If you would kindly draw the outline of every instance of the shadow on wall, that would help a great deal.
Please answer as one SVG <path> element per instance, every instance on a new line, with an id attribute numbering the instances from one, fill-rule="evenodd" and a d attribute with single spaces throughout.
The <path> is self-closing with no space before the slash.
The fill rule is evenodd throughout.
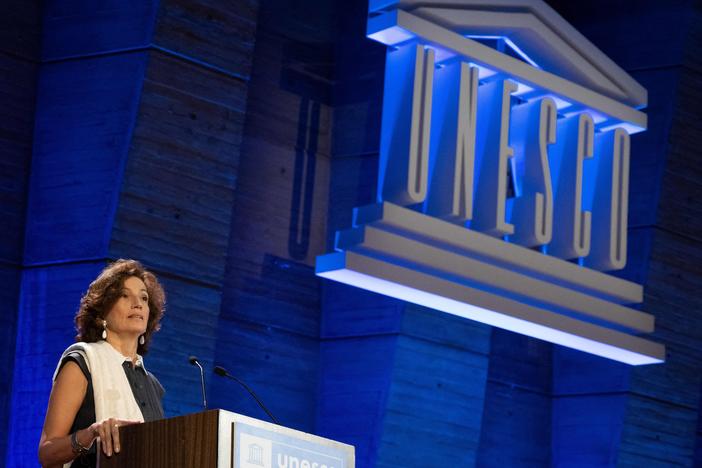
<path id="1" fill-rule="evenodd" d="M 280 88 L 301 96 L 299 104 L 295 148 L 294 177 L 291 197 L 288 245 L 288 253 L 294 260 L 304 260 L 309 251 L 311 222 L 320 126 L 320 118 L 321 104 L 329 104 L 329 97 L 331 93 L 330 68 L 332 51 L 327 44 L 319 42 L 306 43 L 302 41 L 292 40 L 286 44 L 283 55 L 285 62 L 281 70 Z"/>
<path id="2" fill-rule="evenodd" d="M 288 250 L 291 257 L 300 261 L 306 257 L 309 249 L 311 215 L 312 209 L 316 163 L 316 158 L 320 121 L 320 103 L 314 101 L 307 97 L 303 97 L 300 102 L 298 121 L 297 141 L 295 147 L 295 163 L 293 189 L 291 199 L 291 210 L 288 245 Z"/>

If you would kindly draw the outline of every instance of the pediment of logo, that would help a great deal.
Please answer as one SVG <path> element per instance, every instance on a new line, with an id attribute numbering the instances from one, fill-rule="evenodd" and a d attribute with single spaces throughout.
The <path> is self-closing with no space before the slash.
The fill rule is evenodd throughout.
<path id="1" fill-rule="evenodd" d="M 484 43 L 488 40 L 503 41 L 507 49 L 513 49 L 511 55 L 531 65 L 540 71 L 563 79 L 627 106 L 637 109 L 647 107 L 647 91 L 629 75 L 547 5 L 542 1 L 520 0 L 493 1 L 484 0 L 422 1 L 417 0 L 401 1 L 371 0 L 369 7 L 369 36 L 388 45 L 396 45 L 413 37 L 418 37 L 431 43 L 432 37 L 422 37 L 424 31 L 421 26 L 407 29 L 404 34 L 383 34 L 392 18 L 405 15 L 394 25 L 402 28 L 402 23 L 413 23 L 408 18 L 420 19 L 472 41 Z M 437 53 L 437 63 L 450 58 L 461 51 L 443 50 Z M 514 75 L 511 69 L 506 69 L 507 74 Z"/>

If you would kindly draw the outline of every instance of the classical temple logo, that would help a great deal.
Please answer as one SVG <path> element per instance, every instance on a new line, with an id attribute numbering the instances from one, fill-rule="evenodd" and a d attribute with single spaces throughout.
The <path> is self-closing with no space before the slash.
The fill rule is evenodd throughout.
<path id="1" fill-rule="evenodd" d="M 248 445 L 248 456 L 247 463 L 264 467 L 263 452 L 263 446 L 253 443 Z"/>
<path id="2" fill-rule="evenodd" d="M 273 465 L 273 444 L 271 440 L 265 437 L 258 436 L 247 432 L 242 432 L 242 428 L 247 429 L 250 427 L 243 424 L 238 424 L 235 429 L 235 445 L 238 446 L 238 456 L 235 457 L 235 463 L 232 465 L 241 468 L 271 468 Z"/>
<path id="3" fill-rule="evenodd" d="M 643 287 L 610 274 L 626 266 L 630 135 L 646 130 L 647 91 L 542 1 L 514 0 L 496 1 L 468 0 L 461 2 L 370 0 L 367 37 L 387 45 L 377 204 L 355 209 L 352 229 L 337 232 L 335 252 L 317 258 L 317 275 L 632 365 L 663 362 L 665 347 L 639 336 L 654 331 L 654 317 L 630 306 L 643 301 Z"/>

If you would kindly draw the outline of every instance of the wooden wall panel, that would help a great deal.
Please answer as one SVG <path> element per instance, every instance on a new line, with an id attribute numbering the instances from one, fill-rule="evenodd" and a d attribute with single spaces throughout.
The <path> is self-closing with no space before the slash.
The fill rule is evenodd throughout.
<path id="1" fill-rule="evenodd" d="M 42 6 L 40 1 L 12 0 L 5 0 L 0 6 L 0 51 L 25 61 L 34 63 L 38 62 L 42 41 Z M 35 78 L 31 78 L 26 83 L 33 82 Z"/>
<path id="2" fill-rule="evenodd" d="M 104 266 L 104 262 L 97 261 L 71 265 L 62 265 L 23 270 L 21 289 L 22 293 L 17 320 L 17 339 L 11 408 L 13 409 L 9 423 L 12 429 L 9 433 L 7 463 L 8 467 L 30 466 L 36 464 L 36 454 L 54 371 L 63 350 L 74 341 L 73 317 L 86 286 Z"/>
<path id="3" fill-rule="evenodd" d="M 0 235 L 0 434 L 8 434 L 10 430 L 11 400 L 17 325 L 17 313 L 20 297 L 21 270 L 23 254 L 29 172 L 31 163 L 35 100 L 39 52 L 41 44 L 41 28 L 40 1 L 7 0 L 0 3 L 0 218 L 2 222 Z M 5 461 L 8 441 L 6 436 L 0 436 L 0 466 Z"/>
<path id="4" fill-rule="evenodd" d="M 543 394 L 549 394 L 552 390 L 552 371 L 551 367 L 552 355 L 552 346 L 542 341 L 497 328 L 491 328 L 490 351 L 491 359 L 490 363 L 489 380 Z"/>
<path id="5" fill-rule="evenodd" d="M 581 352 L 559 346 L 553 346 L 553 377 L 552 392 L 554 397 L 562 397 L 603 393 L 624 393 L 631 387 L 631 366 L 603 358 L 590 356 Z"/>
<path id="6" fill-rule="evenodd" d="M 212 367 L 216 364 L 228 365 L 236 348 L 226 348 L 222 356 L 217 353 L 217 342 L 221 329 L 220 318 L 227 279 L 227 255 L 232 231 L 232 211 L 240 175 L 240 157 L 247 104 L 250 67 L 254 45 L 258 2 L 248 0 L 228 3 L 199 1 L 165 0 L 158 5 L 146 72 L 109 245 L 109 256 L 114 257 L 128 256 L 140 258 L 166 278 L 173 307 L 167 313 L 163 329 L 153 349 L 153 369 L 167 389 L 165 402 L 167 415 L 183 414 L 200 408 L 201 396 L 198 370 L 187 363 L 188 354 L 196 354 L 205 367 L 209 399 L 223 407 L 230 408 L 228 398 L 217 399 L 219 387 L 225 395 L 231 391 L 231 384 L 213 376 Z M 257 408 L 245 407 L 258 417 Z"/>
<path id="7" fill-rule="evenodd" d="M 414 304 L 403 304 L 402 311 L 402 318 L 400 330 L 403 336 L 415 338 L 469 351 L 478 354 L 486 354 L 490 351 L 489 344 L 491 333 L 491 328 L 480 323 L 468 320 Z"/>
<path id="8" fill-rule="evenodd" d="M 226 311 L 240 319 L 259 323 L 264 320 L 267 326 L 317 339 L 319 335 L 319 289 L 320 279 L 316 277 L 310 267 L 269 255 L 265 255 L 260 274 L 245 278 L 241 287 L 232 298 L 231 304 Z"/>
<path id="9" fill-rule="evenodd" d="M 404 335 L 399 335 L 394 350 L 394 359 L 390 374 L 391 378 L 378 454 L 375 466 L 381 467 L 400 466 L 475 466 L 480 437 L 487 370 L 487 350 L 477 353 L 443 342 L 427 341 Z M 475 336 L 464 335 L 463 339 L 475 346 L 481 341 Z M 433 322 L 438 323 L 446 319 L 445 315 L 437 312 Z M 414 312 L 408 307 L 404 314 L 410 315 Z M 482 330 L 476 330 L 477 334 L 485 335 Z M 487 339 L 483 339 L 483 345 L 487 345 Z"/>
<path id="10" fill-rule="evenodd" d="M 336 161 L 348 157 L 361 157 L 365 156 L 376 158 L 379 150 L 386 50 L 386 46 L 366 37 L 367 4 L 361 0 L 353 2 L 337 2 L 337 19 L 334 25 L 336 32 L 336 39 L 334 71 L 335 75 L 334 98 L 334 123 L 333 154 Z M 368 172 L 368 182 L 377 182 L 372 172 Z M 342 170 L 337 174 L 345 174 Z"/>
<path id="11" fill-rule="evenodd" d="M 217 346 L 217 360 L 253 387 L 284 425 L 314 432 L 319 379 L 319 284 L 312 267 L 315 255 L 324 251 L 328 188 L 328 148 L 330 111 L 327 102 L 329 79 L 326 68 L 315 66 L 327 59 L 330 44 L 328 35 L 329 17 L 320 3 L 310 3 L 302 9 L 293 2 L 262 2 L 258 19 L 240 161 L 232 215 Z M 238 395 L 234 409 L 259 417 L 264 417 L 253 401 L 231 382 L 219 380 L 213 388 L 213 400 L 232 404 L 232 395 Z M 212 62 L 233 72 L 246 68 L 247 64 L 233 60 L 222 62 L 225 47 L 245 47 L 244 43 L 223 43 L 219 33 L 201 39 L 218 44 L 208 48 Z M 193 22 L 201 21 L 198 12 Z M 297 13 L 288 14 L 292 7 Z"/>
<path id="12" fill-rule="evenodd" d="M 315 433 L 315 407 L 318 392 L 319 346 L 317 339 L 258 323 L 220 318 L 218 326 L 217 362 L 252 388 L 269 410 L 283 425 L 307 432 Z M 215 376 L 212 401 L 214 405 L 264 420 L 270 420 L 249 394 L 235 382 Z"/>
<path id="13" fill-rule="evenodd" d="M 626 393 L 608 393 L 554 396 L 552 407 L 553 420 L 551 430 L 552 457 L 551 466 L 557 467 L 578 466 L 593 466 L 602 467 L 619 466 L 618 459 L 620 455 L 619 449 L 625 414 L 630 398 Z"/>
<path id="14" fill-rule="evenodd" d="M 107 53 L 121 53 L 131 50 L 142 50 L 151 43 L 158 0 L 145 0 L 134 2 L 126 2 L 118 0 L 104 0 L 97 2 L 89 0 L 78 0 L 69 2 L 63 1 L 44 2 L 43 15 L 43 30 L 45 39 L 42 44 L 42 60 L 49 61 L 82 57 Z"/>
<path id="15" fill-rule="evenodd" d="M 37 64 L 33 62 L 0 52 L 0 126 L 0 215 L 3 220 L 4 228 L 0 238 L 0 261 L 15 264 L 21 263 L 24 236 L 27 184 L 31 159 L 34 118 L 34 108 Z"/>
<path id="16" fill-rule="evenodd" d="M 552 369 L 551 365 L 553 345 L 545 342 L 496 328 L 484 327 L 490 331 L 489 346 L 489 362 L 483 420 L 477 466 L 545 466 L 550 460 Z M 511 440 L 510 449 L 505 451 L 504 444 L 505 439 Z"/>
<path id="17" fill-rule="evenodd" d="M 25 263 L 30 264 L 105 257 L 124 163 L 130 141 L 132 123 L 137 112 L 142 80 L 146 64 L 146 57 L 142 52 L 75 61 L 63 62 L 43 66 L 38 86 L 36 125 L 28 210 L 27 232 L 31 233 L 25 241 Z"/>
<path id="18" fill-rule="evenodd" d="M 618 455 L 617 466 L 630 468 L 645 466 L 650 467 L 693 466 L 693 461 L 695 446 L 695 435 L 697 423 L 697 408 L 691 408 L 633 394 L 629 396 L 626 407 L 627 411 L 621 437 L 622 440 Z"/>
<path id="19" fill-rule="evenodd" d="M 235 2 L 221 2 L 214 0 L 166 0 L 160 2 L 153 41 L 157 47 L 162 47 L 175 54 L 181 54 L 205 66 L 217 68 L 245 79 L 249 77 L 253 51 L 256 26 L 258 0 L 239 0 Z"/>
<path id="20" fill-rule="evenodd" d="M 202 410 L 202 396 L 199 369 L 189 363 L 188 356 L 195 355 L 206 369 L 206 381 L 209 388 L 216 344 L 212 337 L 217 334 L 218 314 L 221 303 L 220 291 L 206 285 L 168 274 L 160 277 L 167 296 L 166 311 L 162 324 L 162 329 L 154 335 L 148 356 L 145 358 L 147 368 L 156 375 L 166 390 L 164 398 L 164 409 L 169 416 L 182 415 Z"/>
<path id="21" fill-rule="evenodd" d="M 356 445 L 357 466 L 380 466 L 381 451 L 391 461 L 397 448 L 387 443 L 402 415 L 387 415 L 395 358 L 403 326 L 413 328 L 411 324 L 404 325 L 405 304 L 401 301 L 329 281 L 323 280 L 320 404 L 318 410 L 318 428 L 324 435 Z M 332 250 L 335 230 L 351 228 L 353 208 L 375 202 L 375 197 L 383 82 L 384 48 L 365 38 L 366 5 L 362 2 L 336 2 L 333 99 L 334 107 L 331 131 L 330 151 L 331 155 L 329 205 L 326 221 L 325 253 Z"/>
<path id="22" fill-rule="evenodd" d="M 316 429 L 320 435 L 354 445 L 356 449 L 356 466 L 375 466 L 382 442 L 383 430 L 394 356 L 397 345 L 397 334 L 378 334 L 338 339 L 321 340 L 320 349 L 320 385 Z"/>
<path id="23" fill-rule="evenodd" d="M 401 319 L 405 304 L 401 301 L 367 291 L 351 287 L 342 283 L 323 281 L 323 303 L 324 313 L 322 317 L 319 337 L 329 339 L 368 335 L 395 334 L 399 333 L 402 325 Z"/>
<path id="24" fill-rule="evenodd" d="M 0 291 L 0 335 L 0 432 L 8 435 L 12 401 L 14 361 L 17 324 L 17 311 L 19 304 L 19 298 L 21 279 L 21 268 L 17 265 L 1 265 L 0 270 L 0 283 L 2 287 Z M 5 460 L 8 437 L 0 437 L 0 460 Z"/>
<path id="25" fill-rule="evenodd" d="M 490 468 L 496 468 L 508 466 L 531 467 L 537 468 L 551 465 L 551 424 L 552 402 L 551 395 L 516 386 L 512 383 L 495 381 L 488 378 L 485 393 L 484 411 L 481 426 L 481 437 L 476 466 Z"/>
<path id="26" fill-rule="evenodd" d="M 326 233 L 323 222 L 327 209 L 329 160 L 317 151 L 313 156 L 302 151 L 296 154 L 292 140 L 289 147 L 273 145 L 264 138 L 247 136 L 243 146 L 239 180 L 234 208 L 234 222 L 238 228 L 232 232 L 232 242 L 239 247 L 232 250 L 230 255 L 238 258 L 239 262 L 231 262 L 234 268 L 247 268 L 245 263 L 253 261 L 260 266 L 266 254 L 312 265 L 315 256 L 323 252 Z M 297 162 L 308 167 L 311 157 L 314 165 L 314 173 L 309 176 L 303 173 L 304 180 L 296 179 L 295 171 Z M 308 247 L 293 257 L 290 244 L 293 239 L 304 240 Z M 275 134 L 273 122 L 280 123 L 277 119 L 269 119 L 258 128 L 265 134 Z M 301 221 L 304 213 L 307 213 L 306 231 L 292 229 L 294 219 Z M 293 200 L 297 195 L 299 202 L 293 205 Z M 297 108 L 290 112 L 299 113 Z"/>
<path id="27" fill-rule="evenodd" d="M 702 93 L 700 89 L 700 77 L 702 73 L 702 27 L 699 23 L 702 19 L 702 13 L 698 8 L 691 11 L 694 26 L 689 29 L 684 66 L 681 71 L 680 78 L 676 88 L 675 105 L 670 136 L 670 148 L 667 156 L 660 202 L 657 212 L 660 226 L 697 242 L 702 241 L 702 204 L 699 199 L 702 194 L 702 165 L 700 143 L 702 139 L 702 125 L 699 117 L 702 104 Z M 702 274 L 702 267 L 698 266 L 692 273 L 696 275 Z M 681 262 L 689 268 L 694 268 L 691 262 Z"/>
<path id="28" fill-rule="evenodd" d="M 559 346 L 553 346 L 553 366 L 551 446 L 552 456 L 551 461 L 553 466 L 568 466 L 581 463 L 591 466 L 617 466 L 623 428 L 630 395 L 632 367 L 626 365 Z"/>
<path id="29" fill-rule="evenodd" d="M 157 268 L 181 276 L 220 285 L 224 274 L 225 256 L 230 233 L 231 212 L 237 173 L 246 88 L 240 80 L 157 52 L 151 52 L 139 109 L 110 241 L 110 256 L 117 257 L 129 255 L 137 257 Z"/>
<path id="30" fill-rule="evenodd" d="M 684 58 L 688 28 L 694 21 L 690 8 L 694 2 L 685 0 L 662 3 L 656 0 L 642 0 L 636 1 L 579 3 L 560 0 L 547 0 L 549 4 L 572 25 L 611 59 L 626 71 L 633 72 L 646 68 L 662 68 L 678 65 Z M 653 37 L 666 37 L 665 41 L 652 40 Z"/>
<path id="31" fill-rule="evenodd" d="M 629 201 L 629 231 L 636 228 L 649 227 L 655 224 L 657 219 L 657 210 L 650 208 L 658 205 L 662 188 L 661 174 L 666 163 L 666 154 L 670 146 L 669 132 L 672 124 L 676 89 L 679 71 L 677 67 L 647 68 L 632 72 L 632 76 L 649 91 L 649 103 L 646 109 L 648 120 L 648 131 L 631 136 L 631 151 Z M 647 261 L 648 256 L 636 249 L 636 244 L 632 244 L 628 249 L 628 263 L 625 273 L 636 275 L 635 271 L 645 271 L 645 265 L 636 262 L 641 259 Z M 635 270 L 629 264 L 633 264 L 640 268 Z"/>

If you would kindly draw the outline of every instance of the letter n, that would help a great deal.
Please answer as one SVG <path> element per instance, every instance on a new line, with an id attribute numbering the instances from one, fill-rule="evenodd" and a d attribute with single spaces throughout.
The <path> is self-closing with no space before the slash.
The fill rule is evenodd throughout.
<path id="1" fill-rule="evenodd" d="M 425 213 L 461 224 L 472 219 L 477 103 L 477 95 L 479 80 L 478 69 L 464 62 L 454 62 L 436 70 L 434 92 L 432 118 L 432 135 L 430 149 L 429 189 L 424 208 Z"/>

